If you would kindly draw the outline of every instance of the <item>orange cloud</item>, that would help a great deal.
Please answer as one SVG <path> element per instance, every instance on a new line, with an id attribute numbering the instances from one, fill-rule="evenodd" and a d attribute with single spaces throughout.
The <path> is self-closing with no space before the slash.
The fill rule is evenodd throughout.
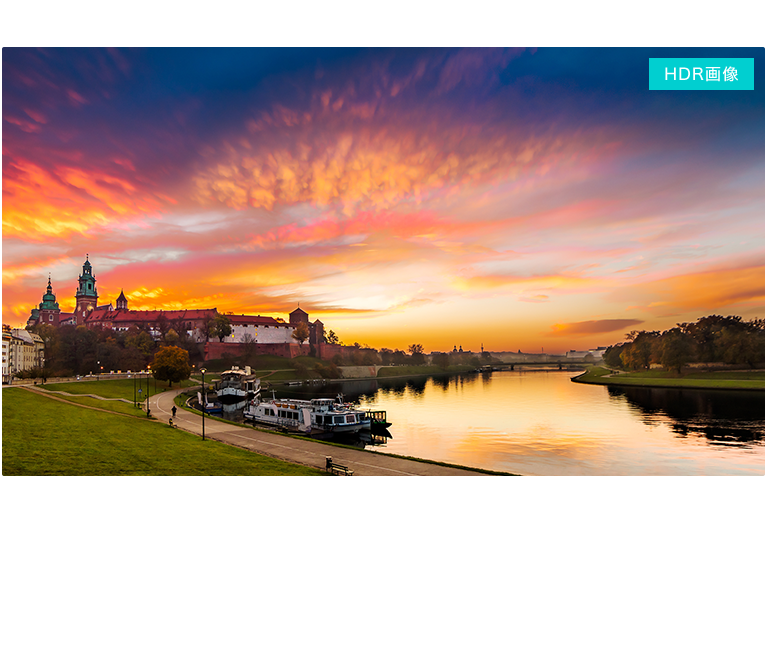
<path id="1" fill-rule="evenodd" d="M 608 333 L 623 330 L 628 327 L 643 323 L 643 320 L 637 319 L 606 319 L 604 320 L 593 320 L 569 323 L 554 324 L 551 328 L 550 334 L 555 336 L 576 335 L 592 335 Z"/>
<path id="2" fill-rule="evenodd" d="M 479 291 L 510 287 L 520 288 L 524 290 L 583 290 L 593 287 L 598 281 L 594 279 L 576 276 L 558 275 L 534 276 L 521 276 L 501 274 L 480 275 L 463 278 L 456 278 L 453 283 L 454 288 L 463 291 Z M 535 298 L 542 300 L 541 297 L 549 298 L 545 295 L 527 296 L 528 299 Z"/>
<path id="3" fill-rule="evenodd" d="M 647 286 L 648 291 L 660 299 L 655 304 L 661 304 L 682 310 L 713 309 L 722 308 L 737 304 L 750 303 L 764 304 L 765 266 L 761 265 L 748 267 L 703 272 L 681 275 L 652 283 Z"/>
<path id="4" fill-rule="evenodd" d="M 247 124 L 253 139 L 232 139 L 221 145 L 218 159 L 194 176 L 192 198 L 203 205 L 220 204 L 240 210 L 250 207 L 272 210 L 279 205 L 311 204 L 317 207 L 333 207 L 348 216 L 361 211 L 385 211 L 406 200 L 420 203 L 439 193 L 462 190 L 463 186 L 516 178 L 522 175 L 543 175 L 562 164 L 572 166 L 593 160 L 605 145 L 598 134 L 578 134 L 566 139 L 551 135 L 536 137 L 504 127 L 452 125 L 437 125 L 432 116 L 410 117 L 407 124 L 395 116 L 380 118 L 379 113 L 363 120 L 356 116 L 357 101 L 332 104 L 330 95 L 310 112 L 296 112 L 280 106 Z"/>
<path id="5" fill-rule="evenodd" d="M 3 210 L 2 221 L 4 235 L 39 240 L 49 236 L 63 236 L 73 233 L 85 234 L 94 227 L 108 224 L 116 218 L 158 213 L 165 205 L 155 194 L 137 189 L 136 185 L 126 179 L 100 171 L 69 165 L 55 166 L 48 170 L 29 161 L 13 156 L 3 179 Z"/>

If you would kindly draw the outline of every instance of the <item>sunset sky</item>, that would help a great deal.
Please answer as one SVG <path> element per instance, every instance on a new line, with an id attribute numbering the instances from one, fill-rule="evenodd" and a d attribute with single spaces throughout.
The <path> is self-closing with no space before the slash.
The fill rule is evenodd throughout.
<path id="1" fill-rule="evenodd" d="M 559 352 L 613 344 L 629 331 L 663 329 L 713 313 L 764 317 L 765 133 L 764 49 L 312 49 L 3 49 L 3 322 L 22 327 L 45 291 L 49 274 L 62 311 L 73 311 L 77 278 L 88 253 L 103 304 L 125 291 L 131 309 L 205 308 L 286 317 L 298 304 L 346 341 L 396 349 L 420 341 L 427 350 L 510 350 Z M 648 57 L 754 57 L 755 91 L 648 91 Z"/>

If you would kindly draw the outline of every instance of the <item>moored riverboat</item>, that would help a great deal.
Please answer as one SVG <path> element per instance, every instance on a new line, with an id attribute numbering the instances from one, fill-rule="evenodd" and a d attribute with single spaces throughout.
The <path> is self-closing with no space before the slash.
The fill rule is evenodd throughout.
<path id="1" fill-rule="evenodd" d="M 234 365 L 234 367 L 222 373 L 220 381 L 217 384 L 217 392 L 219 398 L 233 399 L 247 399 L 256 395 L 260 392 L 260 379 L 251 373 L 251 369 L 248 365 L 244 370 Z"/>
<path id="2" fill-rule="evenodd" d="M 259 395 L 247 405 L 243 412 L 245 419 L 291 431 L 306 433 L 332 434 L 341 433 L 358 433 L 362 431 L 370 431 L 371 421 L 365 411 L 357 409 L 349 404 L 340 404 L 331 398 L 322 398 L 310 400 L 280 399 L 262 400 Z"/>

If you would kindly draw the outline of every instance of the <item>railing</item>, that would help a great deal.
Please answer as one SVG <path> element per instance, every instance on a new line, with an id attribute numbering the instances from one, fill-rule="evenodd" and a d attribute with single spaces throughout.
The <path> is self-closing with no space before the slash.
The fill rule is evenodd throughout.
<path id="1" fill-rule="evenodd" d="M 386 410 L 365 410 L 365 417 L 371 419 L 371 421 L 386 422 Z"/>

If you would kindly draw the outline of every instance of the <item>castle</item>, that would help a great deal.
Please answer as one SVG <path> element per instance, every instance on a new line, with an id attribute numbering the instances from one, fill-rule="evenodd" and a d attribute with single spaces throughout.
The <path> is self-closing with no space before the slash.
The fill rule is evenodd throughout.
<path id="1" fill-rule="evenodd" d="M 258 315 L 225 315 L 231 322 L 232 333 L 221 341 L 211 336 L 209 325 L 218 313 L 217 309 L 163 310 L 129 310 L 128 301 L 122 290 L 115 303 L 98 304 L 99 297 L 92 266 L 86 255 L 75 296 L 75 310 L 71 313 L 61 311 L 52 288 L 50 275 L 47 288 L 38 307 L 32 309 L 27 324 L 28 329 L 41 324 L 48 324 L 54 326 L 83 325 L 89 328 L 101 328 L 127 332 L 132 327 L 147 331 L 155 340 L 162 337 L 168 329 L 172 328 L 178 333 L 184 332 L 196 342 L 206 343 L 206 358 L 215 358 L 225 348 L 232 352 L 238 351 L 238 346 L 255 345 L 258 352 L 297 355 L 314 347 L 326 346 L 324 336 L 324 324 L 319 320 L 309 322 L 309 316 L 300 306 L 290 313 L 288 322 L 270 317 Z M 300 323 L 305 323 L 309 330 L 309 345 L 304 345 L 293 337 L 293 333 Z M 267 345 L 283 345 L 283 348 L 271 348 Z M 297 349 L 285 347 L 306 347 Z"/>

